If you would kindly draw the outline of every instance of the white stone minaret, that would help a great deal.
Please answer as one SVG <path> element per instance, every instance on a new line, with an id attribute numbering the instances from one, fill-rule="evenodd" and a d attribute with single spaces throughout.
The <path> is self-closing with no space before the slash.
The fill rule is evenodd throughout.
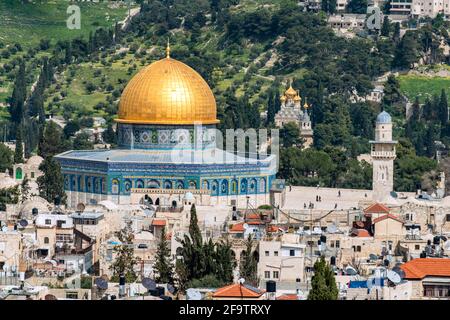
<path id="1" fill-rule="evenodd" d="M 375 130 L 375 141 L 370 141 L 371 145 L 371 153 L 373 168 L 373 200 L 379 202 L 386 202 L 390 199 L 390 194 L 393 190 L 394 159 L 396 158 L 396 147 L 397 141 L 392 140 L 392 122 L 391 117 L 387 112 L 383 111 L 377 116 Z"/>

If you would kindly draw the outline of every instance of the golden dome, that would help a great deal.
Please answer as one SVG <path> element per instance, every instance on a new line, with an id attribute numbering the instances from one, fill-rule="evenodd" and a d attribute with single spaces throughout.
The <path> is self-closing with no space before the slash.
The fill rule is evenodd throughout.
<path id="1" fill-rule="evenodd" d="M 305 103 L 303 107 L 306 109 L 310 108 L 310 107 L 305 99 Z"/>
<path id="2" fill-rule="evenodd" d="M 219 122 L 216 118 L 217 113 L 214 95 L 205 80 L 194 70 L 185 64 L 170 57 L 170 50 L 169 46 L 166 50 L 167 57 L 153 63 L 146 67 L 130 80 L 123 92 L 120 102 L 117 122 L 122 123 L 147 124 L 186 125 L 198 122 L 205 124 L 215 124 Z"/>
<path id="3" fill-rule="evenodd" d="M 285 95 L 288 96 L 293 96 L 297 95 L 297 91 L 292 88 L 292 85 L 290 85 L 290 87 L 286 90 Z"/>
<path id="4" fill-rule="evenodd" d="M 297 101 L 301 101 L 301 97 L 297 94 L 294 98 L 294 101 L 299 102 Z"/>
<path id="5" fill-rule="evenodd" d="M 283 103 L 286 99 L 286 96 L 283 95 L 283 97 L 282 95 L 280 99 Z"/>

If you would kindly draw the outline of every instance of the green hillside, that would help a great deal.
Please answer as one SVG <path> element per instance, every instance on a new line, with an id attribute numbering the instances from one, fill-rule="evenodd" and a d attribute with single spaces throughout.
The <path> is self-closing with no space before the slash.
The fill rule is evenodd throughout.
<path id="1" fill-rule="evenodd" d="M 38 44 L 41 39 L 66 40 L 79 36 L 87 35 L 92 31 L 99 27 L 109 27 L 114 25 L 117 21 L 121 21 L 126 17 L 127 9 L 123 4 L 113 3 L 83 3 L 85 2 L 75 3 L 80 7 L 81 13 L 81 29 L 77 30 L 71 30 L 67 28 L 66 22 L 69 16 L 66 12 L 67 8 L 71 3 L 65 0 L 41 1 L 36 1 L 25 4 L 18 0 L 0 0 L 0 41 L 5 44 L 18 43 L 25 47 L 32 46 Z"/>

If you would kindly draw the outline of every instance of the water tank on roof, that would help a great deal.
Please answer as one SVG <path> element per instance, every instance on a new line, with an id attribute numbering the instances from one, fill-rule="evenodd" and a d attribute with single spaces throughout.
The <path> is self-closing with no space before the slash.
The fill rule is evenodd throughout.
<path id="1" fill-rule="evenodd" d="M 333 255 L 330 259 L 330 265 L 334 266 L 336 263 L 336 257 L 334 256 Z"/>
<path id="2" fill-rule="evenodd" d="M 266 283 L 266 292 L 271 293 L 277 292 L 276 291 L 276 282 L 272 280 L 268 280 Z"/>
<path id="3" fill-rule="evenodd" d="M 433 244 L 438 245 L 440 244 L 440 236 L 434 236 L 433 240 Z"/>

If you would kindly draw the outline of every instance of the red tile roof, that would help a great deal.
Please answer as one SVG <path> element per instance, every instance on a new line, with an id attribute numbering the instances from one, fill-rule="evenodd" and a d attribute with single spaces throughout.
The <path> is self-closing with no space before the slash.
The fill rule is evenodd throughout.
<path id="1" fill-rule="evenodd" d="M 388 218 L 395 220 L 401 223 L 403 223 L 403 221 L 399 218 L 391 214 L 387 214 L 382 216 L 381 216 L 373 220 L 373 224 L 377 223 L 384 220 Z"/>
<path id="2" fill-rule="evenodd" d="M 162 219 L 153 219 L 152 224 L 154 226 L 165 226 L 166 224 L 166 220 Z"/>
<path id="3" fill-rule="evenodd" d="M 261 218 L 261 216 L 259 214 L 255 213 L 251 213 L 246 215 L 246 219 L 255 220 L 260 220 Z"/>
<path id="4" fill-rule="evenodd" d="M 375 203 L 364 209 L 364 213 L 389 213 L 389 208 L 382 204 L 378 203 Z"/>
<path id="5" fill-rule="evenodd" d="M 269 232 L 273 232 L 271 233 L 275 232 L 284 231 L 281 228 L 273 225 L 269 225 L 268 227 L 267 225 L 266 231 Z"/>
<path id="6" fill-rule="evenodd" d="M 450 277 L 450 259 L 446 258 L 418 258 L 410 261 L 400 266 L 400 267 L 405 273 L 405 279 L 422 279 L 428 276 L 443 277 Z"/>
<path id="7" fill-rule="evenodd" d="M 239 284 L 232 284 L 218 289 L 214 292 L 213 297 L 232 298 L 258 298 L 262 296 L 265 292 L 264 290 L 260 290 L 256 288 L 251 287 L 244 284 L 243 285 L 238 283 Z"/>
<path id="8" fill-rule="evenodd" d="M 283 295 L 282 295 L 276 298 L 276 300 L 298 300 L 298 296 L 295 294 L 285 294 Z"/>
<path id="9" fill-rule="evenodd" d="M 261 225 L 266 223 L 260 220 L 255 220 L 253 221 L 248 221 L 247 224 L 252 225 Z"/>
<path id="10" fill-rule="evenodd" d="M 358 237 L 371 237 L 370 233 L 365 229 L 353 229 L 352 231 L 352 235 Z"/>
<path id="11" fill-rule="evenodd" d="M 229 228 L 229 232 L 244 232 L 244 226 L 243 228 L 244 223 L 242 222 L 243 223 L 239 223 L 232 225 L 230 229 Z"/>

